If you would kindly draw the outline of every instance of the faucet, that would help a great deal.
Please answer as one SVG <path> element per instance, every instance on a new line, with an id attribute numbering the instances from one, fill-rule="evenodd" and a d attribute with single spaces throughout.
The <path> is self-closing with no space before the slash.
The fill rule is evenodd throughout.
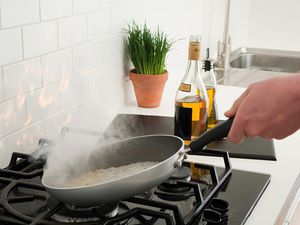
<path id="1" fill-rule="evenodd" d="M 229 24 L 230 4 L 230 0 L 226 0 L 226 7 L 225 16 L 224 25 L 223 42 L 219 41 L 218 42 L 217 64 L 217 68 L 221 70 L 229 70 L 230 68 L 230 57 L 231 47 L 231 43 L 229 35 Z"/>

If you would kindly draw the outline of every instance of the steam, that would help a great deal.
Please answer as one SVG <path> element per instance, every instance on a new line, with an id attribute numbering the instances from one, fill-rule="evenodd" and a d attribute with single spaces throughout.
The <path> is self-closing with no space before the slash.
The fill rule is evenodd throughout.
<path id="1" fill-rule="evenodd" d="M 68 127 L 62 128 L 62 132 L 58 139 L 46 146 L 42 146 L 40 151 L 33 157 L 38 158 L 46 158 L 46 164 L 44 168 L 44 181 L 46 185 L 60 187 L 65 187 L 69 180 L 91 170 L 95 169 L 92 163 L 94 153 L 97 152 L 97 157 L 101 158 L 101 155 L 110 150 L 108 146 L 130 136 L 136 136 L 140 134 L 144 131 L 144 126 L 138 123 L 138 121 L 132 117 L 125 117 L 121 120 L 115 121 L 113 125 L 109 127 L 109 132 L 105 132 L 109 122 L 113 120 L 112 115 L 97 111 L 94 110 L 94 113 L 86 107 L 82 107 L 84 110 L 77 111 L 77 115 L 73 116 L 73 120 Z"/>
<path id="2" fill-rule="evenodd" d="M 86 134 L 79 132 L 75 132 L 71 129 L 63 134 L 55 143 L 49 146 L 46 164 L 44 171 L 45 180 L 49 181 L 48 185 L 55 184 L 59 186 L 63 186 L 70 178 L 77 175 L 89 170 L 90 166 L 89 160 L 91 155 L 96 149 L 101 148 L 105 143 L 99 143 L 99 136 L 92 135 Z"/>

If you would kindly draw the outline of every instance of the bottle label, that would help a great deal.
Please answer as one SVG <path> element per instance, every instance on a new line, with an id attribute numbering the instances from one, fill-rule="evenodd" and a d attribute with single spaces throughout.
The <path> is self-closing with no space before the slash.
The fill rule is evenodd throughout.
<path id="1" fill-rule="evenodd" d="M 190 92 L 191 90 L 191 84 L 189 84 L 181 83 L 179 87 L 179 90 L 185 92 Z"/>
<path id="2" fill-rule="evenodd" d="M 174 121 L 175 119 L 174 133 L 175 135 L 180 137 L 185 140 L 191 140 L 192 132 L 192 108 L 186 108 L 178 106 L 176 106 L 175 109 L 175 114 Z"/>

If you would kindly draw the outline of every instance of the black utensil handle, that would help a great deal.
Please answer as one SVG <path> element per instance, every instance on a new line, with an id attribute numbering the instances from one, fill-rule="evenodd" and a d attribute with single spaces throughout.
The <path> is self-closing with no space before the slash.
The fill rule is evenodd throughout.
<path id="1" fill-rule="evenodd" d="M 210 130 L 209 130 L 201 135 L 200 137 L 190 143 L 189 146 L 192 152 L 202 151 L 205 146 L 211 142 L 214 141 L 227 137 L 228 134 L 232 125 L 233 121 L 234 118 L 231 118 L 227 120 L 218 125 Z"/>

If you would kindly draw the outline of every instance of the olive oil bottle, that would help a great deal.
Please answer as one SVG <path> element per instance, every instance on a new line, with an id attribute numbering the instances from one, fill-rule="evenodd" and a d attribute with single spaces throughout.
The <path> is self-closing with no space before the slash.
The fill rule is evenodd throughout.
<path id="1" fill-rule="evenodd" d="M 209 57 L 209 50 L 207 47 L 206 51 L 207 53 L 206 58 L 203 62 L 203 79 L 207 92 L 209 101 L 208 114 L 208 129 L 213 128 L 217 123 L 217 106 L 215 98 L 216 90 L 216 79 L 215 74 L 213 68 L 213 62 Z"/>
<path id="2" fill-rule="evenodd" d="M 175 105 L 175 128 L 174 133 L 185 141 L 185 144 L 188 145 L 190 141 L 199 136 L 207 130 L 207 120 L 208 98 L 206 89 L 202 79 L 202 70 L 200 58 L 201 39 L 199 35 L 193 35 L 190 37 L 189 48 L 188 65 L 185 74 L 176 94 Z"/>

